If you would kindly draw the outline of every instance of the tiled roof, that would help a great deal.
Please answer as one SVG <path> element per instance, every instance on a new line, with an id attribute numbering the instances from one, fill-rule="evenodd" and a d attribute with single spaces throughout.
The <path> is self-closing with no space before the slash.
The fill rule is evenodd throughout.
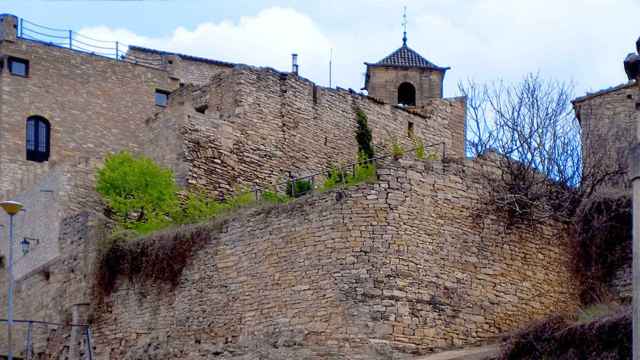
<path id="1" fill-rule="evenodd" d="M 629 82 L 597 91 L 592 93 L 588 93 L 585 95 L 572 100 L 572 103 L 576 104 L 599 96 L 620 90 L 633 87 L 637 85 L 636 81 L 632 80 Z"/>
<path id="2" fill-rule="evenodd" d="M 147 48 L 144 47 L 131 45 L 129 48 L 136 51 L 144 52 L 153 54 L 164 55 L 172 55 L 177 56 L 183 59 L 193 61 L 232 67 L 236 65 L 236 64 L 228 62 L 217 60 L 199 57 L 183 54 L 178 53 Z"/>
<path id="3" fill-rule="evenodd" d="M 416 67 L 444 71 L 450 69 L 446 67 L 440 67 L 432 63 L 410 48 L 406 44 L 395 51 L 375 64 L 366 64 L 370 66 L 381 66 L 404 67 Z"/>

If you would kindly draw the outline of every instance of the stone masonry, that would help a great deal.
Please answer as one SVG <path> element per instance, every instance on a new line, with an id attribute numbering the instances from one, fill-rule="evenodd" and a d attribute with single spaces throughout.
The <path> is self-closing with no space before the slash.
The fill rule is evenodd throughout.
<path id="1" fill-rule="evenodd" d="M 370 98 L 347 91 L 324 88 L 298 76 L 276 72 L 272 69 L 238 66 L 230 72 L 214 76 L 209 84 L 202 86 L 185 86 L 173 94 L 168 108 L 148 121 L 150 139 L 146 142 L 145 153 L 157 161 L 173 169 L 181 184 L 227 193 L 240 185 L 249 186 L 256 184 L 263 188 L 287 178 L 289 174 L 299 177 L 337 165 L 355 161 L 357 152 L 355 137 L 357 108 L 367 115 L 374 141 L 382 153 L 388 153 L 393 137 L 407 149 L 415 146 L 409 136 L 410 132 L 427 145 L 438 144 L 427 149 L 438 157 L 464 157 L 464 131 L 465 99 L 431 99 L 429 105 L 419 112 L 380 103 Z"/>
<path id="2" fill-rule="evenodd" d="M 317 359 L 348 358 L 372 359 L 422 353 L 481 342 L 556 312 L 576 310 L 577 292 L 571 273 L 568 240 L 560 225 L 550 222 L 541 226 L 509 228 L 500 216 L 481 205 L 484 192 L 480 166 L 474 162 L 455 163 L 402 161 L 389 163 L 379 169 L 380 182 L 351 189 L 338 201 L 334 191 L 302 198 L 289 205 L 248 211 L 227 221 L 219 232 L 212 230 L 211 243 L 193 257 L 175 290 L 166 284 L 131 282 L 124 277 L 93 317 L 99 359 L 189 359 L 242 358 L 250 352 L 288 351 L 293 358 Z M 260 341 L 259 350 L 252 349 L 251 341 Z"/>

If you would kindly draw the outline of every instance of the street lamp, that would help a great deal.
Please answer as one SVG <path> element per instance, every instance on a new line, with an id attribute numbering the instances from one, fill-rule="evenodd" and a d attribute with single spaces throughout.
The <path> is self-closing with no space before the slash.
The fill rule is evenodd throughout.
<path id="1" fill-rule="evenodd" d="M 13 360 L 12 349 L 12 337 L 13 315 L 13 297 L 14 287 L 13 264 L 13 217 L 24 207 L 21 203 L 13 201 L 0 202 L 0 205 L 10 217 L 9 236 L 9 259 L 8 261 L 9 277 L 8 312 L 8 360 Z"/>

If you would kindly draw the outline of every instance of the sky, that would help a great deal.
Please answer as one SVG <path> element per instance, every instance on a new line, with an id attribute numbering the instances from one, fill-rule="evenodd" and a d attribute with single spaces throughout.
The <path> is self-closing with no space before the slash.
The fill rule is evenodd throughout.
<path id="1" fill-rule="evenodd" d="M 514 83 L 530 72 L 539 73 L 545 78 L 569 82 L 575 86 L 576 96 L 626 82 L 622 62 L 627 53 L 635 51 L 635 42 L 640 34 L 640 0 L 322 0 L 318 1 L 180 0 L 60 1 L 0 0 L 0 13 L 11 13 L 32 22 L 54 28 L 73 30 L 93 38 L 143 46 L 232 62 L 271 67 L 285 71 L 290 69 L 291 53 L 299 53 L 300 74 L 325 87 L 329 81 L 329 60 L 332 53 L 333 86 L 361 90 L 364 80 L 365 62 L 376 62 L 402 45 L 402 7 L 407 6 L 408 45 L 436 65 L 451 67 L 445 79 L 445 96 L 456 96 L 458 82 L 471 79 L 480 82 L 500 80 Z"/>

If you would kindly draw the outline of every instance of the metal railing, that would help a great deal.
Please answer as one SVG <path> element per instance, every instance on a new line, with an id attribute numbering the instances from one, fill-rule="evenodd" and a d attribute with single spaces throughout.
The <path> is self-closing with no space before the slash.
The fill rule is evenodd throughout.
<path id="1" fill-rule="evenodd" d="M 81 328 L 82 336 L 84 339 L 84 346 L 83 359 L 91 360 L 95 359 L 93 351 L 93 345 L 91 329 L 88 324 L 74 324 L 72 323 L 66 324 L 34 320 L 13 320 L 13 323 L 17 325 L 22 325 L 27 327 L 24 342 L 24 351 L 22 355 L 22 359 L 27 360 L 35 360 L 37 354 L 34 353 L 34 331 L 38 329 L 37 326 L 43 327 L 46 332 L 52 327 L 56 329 L 70 327 L 72 331 L 76 328 Z M 8 323 L 8 319 L 0 319 L 0 323 Z M 82 351 L 79 347 L 77 350 Z M 48 334 L 44 336 L 48 338 Z"/>
<path id="2" fill-rule="evenodd" d="M 18 18 L 17 36 L 22 39 L 30 40 L 70 49 L 93 55 L 114 59 L 118 61 L 123 61 L 150 66 L 159 66 L 163 65 L 163 61 L 161 57 L 153 56 L 135 56 L 127 52 L 130 46 L 119 41 L 110 41 L 93 38 L 73 30 L 65 29 L 60 29 L 44 26 L 27 20 L 23 18 Z"/>
<path id="3" fill-rule="evenodd" d="M 260 188 L 254 184 L 252 190 L 256 200 L 260 200 L 264 192 L 268 191 L 272 191 L 277 194 L 283 192 L 292 197 L 298 197 L 306 194 L 311 193 L 317 189 L 316 182 L 317 178 L 322 178 L 326 179 L 332 171 L 338 171 L 340 175 L 340 181 L 339 185 L 343 187 L 347 185 L 347 179 L 349 175 L 355 175 L 358 166 L 372 164 L 376 164 L 380 161 L 392 158 L 394 154 L 387 154 L 385 155 L 376 157 L 362 161 L 356 161 L 342 165 L 334 166 L 303 176 L 296 176 L 290 175 L 287 181 L 278 183 L 267 189 Z M 441 159 L 444 159 L 446 155 L 446 142 L 439 142 L 432 144 L 424 145 L 423 148 L 426 152 L 427 149 L 441 147 Z M 302 181 L 310 183 L 309 189 L 296 194 L 296 183 Z M 405 153 L 412 153 L 417 151 L 419 146 L 405 151 Z"/>

